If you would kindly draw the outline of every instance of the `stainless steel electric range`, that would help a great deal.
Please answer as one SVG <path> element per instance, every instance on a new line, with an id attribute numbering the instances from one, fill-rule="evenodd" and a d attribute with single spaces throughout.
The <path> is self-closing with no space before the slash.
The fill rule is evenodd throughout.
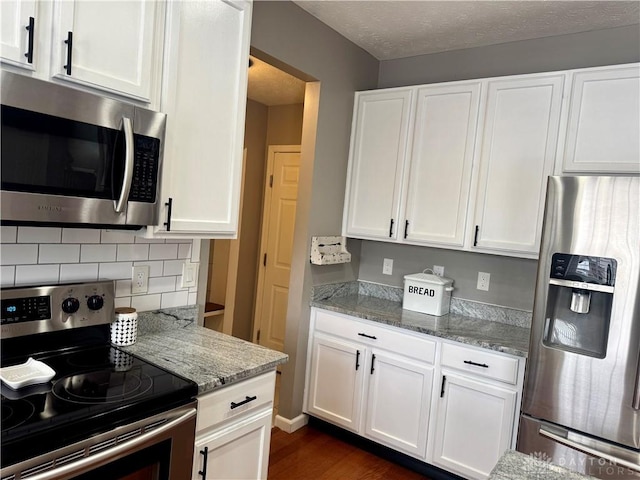
<path id="1" fill-rule="evenodd" d="M 22 366 L 31 358 L 56 372 L 50 381 L 11 388 L 3 381 L 1 388 L 1 479 L 82 479 L 86 478 L 185 479 L 191 475 L 195 429 L 197 384 L 110 345 L 109 326 L 114 316 L 114 282 L 2 289 L 1 354 L 3 372 L 22 372 Z"/>

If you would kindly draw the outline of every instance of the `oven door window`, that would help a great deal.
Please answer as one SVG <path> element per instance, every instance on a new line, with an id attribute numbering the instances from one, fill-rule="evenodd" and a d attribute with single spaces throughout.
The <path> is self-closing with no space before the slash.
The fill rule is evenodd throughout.
<path id="1" fill-rule="evenodd" d="M 115 198 L 112 186 L 122 184 L 123 142 L 121 131 L 2 105 L 1 118 L 1 173 L 3 190 L 104 199 L 111 199 Z"/>
<path id="2" fill-rule="evenodd" d="M 84 474 L 73 478 L 75 480 L 91 480 L 102 479 L 125 480 L 169 480 L 171 452 L 171 440 L 169 439 L 144 449 L 127 455 L 115 461 Z"/>

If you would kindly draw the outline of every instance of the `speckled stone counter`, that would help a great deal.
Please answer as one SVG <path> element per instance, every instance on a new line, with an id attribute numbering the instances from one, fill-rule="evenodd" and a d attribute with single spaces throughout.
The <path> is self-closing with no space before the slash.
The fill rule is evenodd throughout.
<path id="1" fill-rule="evenodd" d="M 505 320 L 500 317 L 500 309 L 488 310 L 484 312 L 485 318 L 477 318 L 456 313 L 452 313 L 438 317 L 402 309 L 401 299 L 395 298 L 386 291 L 380 297 L 362 293 L 362 288 L 348 284 L 343 284 L 333 290 L 321 285 L 321 294 L 316 290 L 312 296 L 311 306 L 327 310 L 415 331 L 438 337 L 518 356 L 527 357 L 529 342 L 529 326 L 521 326 L 517 323 L 526 325 L 526 321 L 518 319 L 510 323 L 492 320 Z M 371 287 L 367 286 L 364 293 L 378 293 L 368 291 Z"/>
<path id="2" fill-rule="evenodd" d="M 595 477 L 588 476 L 568 470 L 567 469 L 516 451 L 510 450 L 503 455 L 494 468 L 489 476 L 489 480 L 592 480 L 596 480 Z"/>
<path id="3" fill-rule="evenodd" d="M 187 307 L 150 312 L 140 312 L 138 318 L 138 336 L 135 344 L 121 348 L 197 383 L 199 395 L 224 385 L 269 371 L 288 360 L 287 355 L 196 325 L 197 307 Z"/>

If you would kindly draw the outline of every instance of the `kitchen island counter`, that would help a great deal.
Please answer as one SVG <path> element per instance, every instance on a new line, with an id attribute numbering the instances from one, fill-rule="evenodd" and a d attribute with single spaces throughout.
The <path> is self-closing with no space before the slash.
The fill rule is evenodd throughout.
<path id="1" fill-rule="evenodd" d="M 151 312 L 139 312 L 137 341 L 134 345 L 119 347 L 124 350 L 191 380 L 198 384 L 198 394 L 202 395 L 215 389 L 274 369 L 288 360 L 288 355 L 196 325 L 197 308 L 185 307 Z"/>
<path id="2" fill-rule="evenodd" d="M 315 293 L 311 301 L 311 306 L 426 334 L 462 343 L 518 356 L 526 357 L 528 352 L 530 328 L 493 320 L 499 310 L 487 308 L 479 313 L 486 318 L 473 317 L 458 313 L 450 313 L 439 317 L 402 309 L 402 302 L 392 298 L 385 298 L 364 294 L 351 286 L 347 288 L 326 290 L 320 294 Z"/>

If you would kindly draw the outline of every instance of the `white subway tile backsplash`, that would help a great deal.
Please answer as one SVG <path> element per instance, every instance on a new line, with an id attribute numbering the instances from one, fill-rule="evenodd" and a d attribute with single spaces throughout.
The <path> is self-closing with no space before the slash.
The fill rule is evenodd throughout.
<path id="1" fill-rule="evenodd" d="M 136 309 L 138 311 L 145 311 L 156 310 L 161 308 L 161 294 L 156 294 L 152 295 L 144 295 L 131 297 L 131 307 Z"/>
<path id="2" fill-rule="evenodd" d="M 13 226 L 0 226 L 0 243 L 15 243 L 17 238 L 17 227 Z"/>
<path id="3" fill-rule="evenodd" d="M 176 291 L 176 277 L 172 276 L 165 276 L 163 277 L 149 278 L 149 286 L 148 293 L 150 294 L 172 292 Z"/>
<path id="4" fill-rule="evenodd" d="M 163 271 L 164 261 L 146 261 L 144 262 L 134 262 L 134 266 L 142 265 L 146 265 L 150 267 L 150 271 L 149 276 L 152 277 L 158 277 L 163 275 Z"/>
<path id="5" fill-rule="evenodd" d="M 178 244 L 151 244 L 149 247 L 149 260 L 166 260 L 177 259 Z"/>
<path id="6" fill-rule="evenodd" d="M 178 249 L 178 258 L 181 259 L 190 259 L 191 257 L 191 244 L 179 244 Z"/>
<path id="7" fill-rule="evenodd" d="M 149 253 L 149 245 L 145 244 L 118 244 L 117 247 L 117 261 L 143 261 L 148 259 Z"/>
<path id="8" fill-rule="evenodd" d="M 117 245 L 89 245 L 81 245 L 81 251 L 80 262 L 112 262 L 116 260 L 116 255 Z"/>
<path id="9" fill-rule="evenodd" d="M 60 265 L 60 283 L 98 281 L 98 263 L 86 264 L 66 264 Z"/>
<path id="10" fill-rule="evenodd" d="M 104 280 L 114 280 L 116 288 L 116 307 L 128 306 L 144 311 L 196 304 L 198 288 L 181 288 L 182 267 L 186 259 L 199 263 L 200 240 L 174 239 L 146 239 L 131 232 L 80 228 L 18 227 L 2 226 L 0 233 L 0 284 L 4 287 L 19 285 L 37 285 Z M 149 293 L 140 295 L 131 295 L 131 277 L 133 264 L 150 266 Z"/>
<path id="11" fill-rule="evenodd" d="M 78 263 L 80 256 L 80 245 L 50 244 L 41 244 L 39 250 L 38 263 L 42 264 L 61 263 Z"/>
<path id="12" fill-rule="evenodd" d="M 131 305 L 131 297 L 116 297 L 114 303 L 115 308 L 128 307 L 132 306 Z"/>
<path id="13" fill-rule="evenodd" d="M 0 260 L 3 265 L 37 264 L 38 260 L 38 244 L 2 244 L 0 247 Z"/>
<path id="14" fill-rule="evenodd" d="M 19 265 L 16 267 L 15 282 L 16 285 L 38 285 L 57 284 L 59 281 L 59 277 L 60 265 Z"/>
<path id="15" fill-rule="evenodd" d="M 61 239 L 61 228 L 47 227 L 18 227 L 17 243 L 60 243 Z"/>
<path id="16" fill-rule="evenodd" d="M 115 296 L 119 297 L 132 296 L 131 290 L 132 284 L 132 280 L 119 280 L 115 282 Z"/>
<path id="17" fill-rule="evenodd" d="M 165 238 L 165 243 L 170 244 L 180 243 L 184 243 L 185 241 L 185 239 L 179 238 L 167 238 L 166 240 Z"/>
<path id="18" fill-rule="evenodd" d="M 182 275 L 182 271 L 184 263 L 184 260 L 170 260 L 164 261 L 163 276 L 175 275 Z"/>
<path id="19" fill-rule="evenodd" d="M 135 239 L 135 234 L 131 232 L 127 231 L 102 230 L 101 239 L 101 243 L 134 243 Z"/>
<path id="20" fill-rule="evenodd" d="M 87 244 L 100 243 L 101 234 L 101 230 L 97 229 L 69 228 L 62 228 L 62 243 L 70 243 Z"/>
<path id="21" fill-rule="evenodd" d="M 15 275 L 15 266 L 2 266 L 0 269 L 0 285 L 3 287 L 10 287 L 14 285 Z"/>
<path id="22" fill-rule="evenodd" d="M 99 267 L 99 280 L 109 280 L 130 279 L 132 275 L 132 262 L 116 262 L 112 263 L 101 263 Z"/>
<path id="23" fill-rule="evenodd" d="M 166 293 L 162 294 L 161 308 L 170 308 L 187 305 L 188 301 L 188 291 L 178 291 L 180 292 Z"/>

